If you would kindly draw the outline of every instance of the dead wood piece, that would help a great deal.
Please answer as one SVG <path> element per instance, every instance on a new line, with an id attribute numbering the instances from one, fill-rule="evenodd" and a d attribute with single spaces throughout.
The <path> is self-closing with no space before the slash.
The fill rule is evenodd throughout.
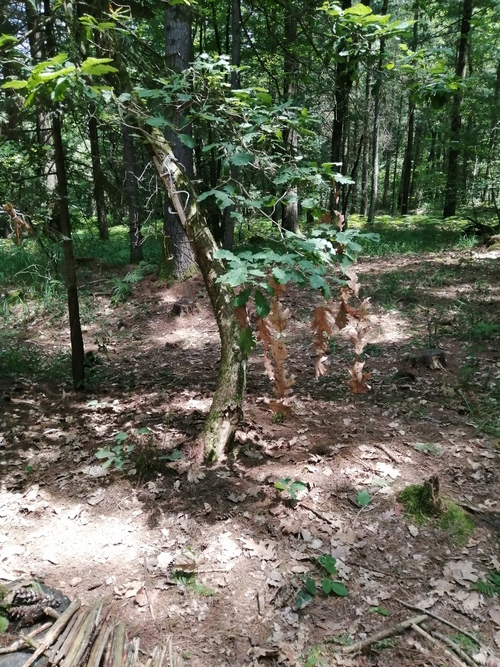
<path id="1" fill-rule="evenodd" d="M 416 632 L 422 636 L 430 643 L 434 646 L 439 647 L 441 651 L 449 657 L 452 661 L 455 664 L 459 667 L 465 667 L 465 663 L 460 660 L 459 658 L 442 646 L 438 640 L 421 627 L 417 625 L 412 625 L 412 629 Z"/>
<path id="2" fill-rule="evenodd" d="M 89 609 L 83 622 L 82 623 L 66 656 L 61 663 L 61 667 L 73 667 L 78 664 L 81 658 L 87 650 L 89 639 L 93 636 L 93 632 L 99 619 L 103 604 L 102 598 L 95 602 L 93 606 Z"/>
<path id="3" fill-rule="evenodd" d="M 459 633 L 467 637 L 477 645 L 482 648 L 482 644 L 478 640 L 478 639 L 468 632 L 452 622 L 428 610 L 423 609 L 417 605 L 413 605 L 402 600 L 394 597 L 394 601 L 398 602 L 407 608 L 417 611 L 426 615 L 446 625 L 455 630 Z"/>
<path id="4" fill-rule="evenodd" d="M 166 646 L 156 646 L 153 651 L 151 658 L 151 667 L 162 667 L 163 663 L 167 650 Z"/>
<path id="5" fill-rule="evenodd" d="M 444 351 L 439 348 L 434 348 L 430 349 L 424 349 L 417 353 L 405 357 L 403 361 L 406 365 L 412 368 L 421 367 L 425 367 L 436 370 L 437 369 L 445 369 L 447 366 L 446 356 Z"/>
<path id="6" fill-rule="evenodd" d="M 329 518 L 324 514 L 307 504 L 303 502 L 299 502 L 299 506 L 309 511 L 322 520 L 331 525 L 337 527 L 337 525 L 335 521 Z"/>
<path id="7" fill-rule="evenodd" d="M 26 660 L 22 667 L 30 667 L 42 653 L 44 653 L 47 649 L 57 638 L 64 629 L 68 622 L 80 607 L 81 603 L 79 599 L 75 599 L 55 622 L 40 645 L 30 657 L 30 658 Z"/>
<path id="8" fill-rule="evenodd" d="M 377 448 L 384 452 L 388 457 L 390 459 L 395 463 L 399 463 L 397 457 L 392 454 L 388 448 L 381 444 L 374 444 L 375 448 Z"/>
<path id="9" fill-rule="evenodd" d="M 138 663 L 140 639 L 136 637 L 128 644 L 124 667 L 135 667 Z"/>
<path id="10" fill-rule="evenodd" d="M 439 632 L 432 629 L 431 633 L 433 637 L 439 640 L 445 644 L 465 663 L 471 667 L 477 667 L 477 662 L 475 661 L 460 648 L 453 640 Z"/>
<path id="11" fill-rule="evenodd" d="M 144 590 L 148 604 L 149 609 L 152 620 L 156 622 L 156 616 L 152 604 L 149 592 L 149 576 L 146 561 L 145 555 L 143 560 L 144 576 Z"/>
<path id="12" fill-rule="evenodd" d="M 76 614 L 69 630 L 64 632 L 64 639 L 62 642 L 58 642 L 60 645 L 53 659 L 53 664 L 56 665 L 62 660 L 71 648 L 78 633 L 88 614 L 88 609 L 80 609 L 78 613 Z"/>
<path id="13" fill-rule="evenodd" d="M 414 625 L 418 625 L 427 619 L 426 615 L 422 614 L 408 619 L 399 623 L 388 627 L 350 646 L 343 647 L 340 652 L 343 654 L 357 653 L 373 644 L 383 640 L 403 633 L 407 629 Z"/>
<path id="14" fill-rule="evenodd" d="M 178 301 L 171 306 L 170 313 L 171 317 L 176 317 L 190 314 L 197 309 L 197 305 L 195 304 L 184 301 Z"/>
<path id="15" fill-rule="evenodd" d="M 104 624 L 101 628 L 99 633 L 92 647 L 90 655 L 87 663 L 87 667 L 98 667 L 111 634 L 112 630 L 111 625 Z"/>
<path id="16" fill-rule="evenodd" d="M 51 627 L 52 623 L 51 622 L 47 622 L 26 635 L 20 634 L 20 638 L 8 646 L 6 647 L 0 647 L 0 655 L 12 653 L 30 646 L 35 649 L 38 648 L 38 642 L 35 642 L 34 638 Z"/>
<path id="17" fill-rule="evenodd" d="M 53 645 L 48 655 L 48 660 L 51 664 L 55 662 L 56 656 L 65 642 L 68 636 L 72 631 L 72 630 L 75 625 L 79 620 L 81 618 L 81 614 L 75 613 L 66 626 L 63 631 L 59 636 L 57 640 Z"/>
<path id="18" fill-rule="evenodd" d="M 124 658 L 125 638 L 125 626 L 123 622 L 119 622 L 114 627 L 111 641 L 111 645 L 107 654 L 105 662 L 105 667 L 122 667 Z"/>

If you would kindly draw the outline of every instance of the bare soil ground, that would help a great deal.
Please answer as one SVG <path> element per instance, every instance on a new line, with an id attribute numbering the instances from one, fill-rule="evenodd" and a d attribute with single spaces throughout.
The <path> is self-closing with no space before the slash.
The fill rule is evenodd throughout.
<path id="1" fill-rule="evenodd" d="M 479 322 L 500 322 L 499 263 L 489 255 L 457 253 L 362 261 L 359 266 L 364 296 L 371 295 L 374 308 L 371 342 L 365 353 L 372 391 L 357 396 L 349 392 L 347 367 L 354 357 L 347 337 L 338 337 L 329 358 L 329 375 L 316 382 L 308 316 L 313 296 L 290 289 L 284 298 L 292 314 L 287 336 L 289 370 L 296 375 L 293 416 L 275 424 L 264 399 L 273 393 L 258 350 L 251 356 L 245 410 L 237 459 L 204 468 L 190 463 L 190 445 L 199 431 L 215 385 L 219 350 L 217 330 L 200 277 L 169 288 L 151 277 L 138 284 L 127 303 L 111 308 L 108 295 L 94 295 L 85 326 L 86 348 L 95 351 L 94 378 L 85 394 L 23 374 L 0 378 L 0 579 L 36 578 L 89 605 L 100 595 L 113 602 L 113 614 L 126 622 L 129 636 L 139 635 L 144 652 L 171 636 L 178 655 L 190 666 L 309 665 L 446 666 L 460 664 L 500 665 L 500 606 L 497 596 L 488 597 L 473 586 L 500 568 L 500 469 L 498 463 L 498 435 L 491 427 L 492 395 L 498 398 L 500 379 L 499 336 L 476 335 Z M 433 520 L 421 526 L 406 516 L 395 497 L 406 485 L 423 483 L 432 475 L 438 476 L 442 498 L 453 499 L 475 523 L 474 534 L 465 537 Z M 411 607 L 420 607 L 456 625 L 454 629 L 430 616 L 426 627 L 459 639 L 477 662 L 454 658 L 440 638 L 436 644 L 413 629 L 378 643 L 369 653 L 340 655 L 341 647 L 420 613 Z M 37 314 L 18 326 L 14 313 L 7 326 L 17 328 L 19 339 L 43 355 L 67 349 L 69 338 L 64 317 Z M 337 560 L 337 579 L 347 587 L 347 597 L 321 594 L 321 572 L 313 560 L 327 553 Z M 447 366 L 408 365 L 404 358 L 430 346 L 444 349 Z M 95 452 L 118 445 L 117 433 L 127 434 L 114 462 L 124 469 L 103 468 Z M 285 477 L 308 484 L 295 503 L 273 483 Z M 298 610 L 295 603 L 307 575 L 316 580 L 319 590 L 308 605 Z M 196 572 L 194 578 L 172 578 L 173 568 Z M 366 489 L 371 501 L 362 507 L 355 498 Z M 182 459 L 170 461 L 174 449 L 185 453 Z"/>

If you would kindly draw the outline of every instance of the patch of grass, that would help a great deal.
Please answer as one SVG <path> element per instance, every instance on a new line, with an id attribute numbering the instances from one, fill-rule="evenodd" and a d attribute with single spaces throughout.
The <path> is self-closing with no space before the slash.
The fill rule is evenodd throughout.
<path id="1" fill-rule="evenodd" d="M 471 638 L 465 635 L 461 634 L 457 634 L 451 637 L 452 641 L 456 644 L 466 653 L 470 656 L 474 655 L 477 652 L 479 644 L 475 643 Z"/>
<path id="2" fill-rule="evenodd" d="M 466 542 L 473 533 L 475 529 L 475 525 L 466 512 L 452 502 L 446 501 L 444 513 L 439 517 L 438 525 L 441 529 L 447 531 L 457 544 L 462 544 Z"/>
<path id="3" fill-rule="evenodd" d="M 479 580 L 470 587 L 474 590 L 477 590 L 483 594 L 491 597 L 495 595 L 500 596 L 500 571 L 496 570 L 493 570 L 488 573 L 488 581 Z"/>
<path id="4" fill-rule="evenodd" d="M 70 371 L 71 367 L 70 352 L 60 350 L 52 355 L 32 343 L 15 342 L 10 337 L 0 337 L 0 376 L 13 378 L 23 375 L 36 379 L 42 379 L 57 381 L 67 381 L 71 376 Z"/>
<path id="5" fill-rule="evenodd" d="M 424 484 L 419 485 L 409 485 L 397 495 L 397 501 L 403 505 L 405 515 L 415 521 L 417 524 L 422 525 L 427 522 L 430 518 L 436 515 L 435 503 L 433 500 L 430 488 Z"/>
<path id="6" fill-rule="evenodd" d="M 214 594 L 214 592 L 202 583 L 196 581 L 195 573 L 187 573 L 178 571 L 174 571 L 172 576 L 175 581 L 179 584 L 187 587 L 193 591 L 197 595 L 201 597 L 212 597 Z"/>

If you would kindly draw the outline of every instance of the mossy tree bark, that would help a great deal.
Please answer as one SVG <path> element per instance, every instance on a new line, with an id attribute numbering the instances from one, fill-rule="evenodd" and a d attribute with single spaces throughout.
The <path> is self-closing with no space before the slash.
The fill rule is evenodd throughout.
<path id="1" fill-rule="evenodd" d="M 218 248 L 204 216 L 197 203 L 197 196 L 190 180 L 177 161 L 169 144 L 159 131 L 143 132 L 152 149 L 154 162 L 182 227 L 191 243 L 198 266 L 202 274 L 217 322 L 221 344 L 221 359 L 216 387 L 212 403 L 201 438 L 203 443 L 205 461 L 217 460 L 230 451 L 236 430 L 242 418 L 242 406 L 246 381 L 247 356 L 240 348 L 238 344 L 240 329 L 235 317 L 233 304 L 234 290 L 216 280 L 226 272 L 222 261 L 214 257 Z"/>

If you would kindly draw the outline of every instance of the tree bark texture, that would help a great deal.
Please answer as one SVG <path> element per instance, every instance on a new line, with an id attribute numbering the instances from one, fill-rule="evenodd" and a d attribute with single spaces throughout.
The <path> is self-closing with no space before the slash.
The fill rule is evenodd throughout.
<path id="1" fill-rule="evenodd" d="M 455 93 L 452 101 L 449 150 L 448 154 L 447 173 L 445 192 L 445 200 L 443 212 L 443 217 L 455 216 L 458 198 L 458 190 L 462 181 L 459 160 L 460 143 L 462 122 L 462 117 L 461 113 L 463 94 L 461 86 Z M 460 36 L 458 44 L 456 68 L 455 72 L 457 79 L 462 80 L 466 77 L 466 72 L 469 38 L 473 5 L 473 0 L 463 0 Z"/>
<path id="2" fill-rule="evenodd" d="M 216 387 L 212 403 L 201 438 L 205 460 L 210 461 L 217 460 L 230 451 L 236 430 L 242 418 L 242 408 L 246 379 L 247 358 L 238 345 L 240 327 L 235 318 L 233 302 L 234 290 L 216 280 L 226 272 L 223 263 L 214 257 L 217 247 L 204 216 L 197 205 L 197 195 L 189 178 L 179 164 L 172 149 L 158 130 L 151 133 L 144 131 L 143 134 L 151 145 L 155 165 L 177 215 L 178 220 L 192 245 L 196 261 L 203 277 L 218 326 L 221 344 L 221 358 Z"/>
<path id="3" fill-rule="evenodd" d="M 100 239 L 105 240 L 109 239 L 109 232 L 107 220 L 107 215 L 104 192 L 104 179 L 101 165 L 98 134 L 97 119 L 95 113 L 95 105 L 91 105 L 88 125 L 89 131 L 89 139 L 92 165 L 93 191 Z"/>
<path id="4" fill-rule="evenodd" d="M 61 121 L 56 109 L 52 121 L 52 127 L 57 183 L 60 230 L 63 237 L 63 244 L 68 301 L 68 306 L 70 330 L 73 385 L 75 389 L 79 389 L 83 386 L 85 378 L 84 363 L 84 347 L 80 321 L 78 291 L 76 270 L 71 233 L 71 224 L 70 220 L 64 149 L 62 140 Z"/>
<path id="5" fill-rule="evenodd" d="M 193 60 L 192 11 L 188 5 L 183 4 L 171 5 L 166 2 L 164 19 L 165 23 L 165 52 L 168 66 L 172 71 L 179 73 L 186 69 Z M 169 254 L 168 263 L 168 270 L 174 279 L 181 279 L 187 273 L 194 263 L 194 257 L 192 249 L 186 234 L 181 225 L 172 202 L 167 200 L 165 207 L 164 222 L 164 234 L 166 238 Z M 178 163 L 182 168 L 189 179 L 193 178 L 193 150 L 181 142 L 175 132 L 167 129 L 166 134 L 167 141 L 171 147 Z M 182 127 L 182 133 L 191 135 L 191 128 L 185 126 L 182 115 L 173 112 L 171 120 L 176 127 Z"/>
<path id="6" fill-rule="evenodd" d="M 122 131 L 123 149 L 123 156 L 125 172 L 125 188 L 126 202 L 129 214 L 130 263 L 137 263 L 143 260 L 143 252 L 142 248 L 143 238 L 141 232 L 141 224 L 139 207 L 138 186 L 135 159 L 135 155 L 133 139 L 133 129 L 124 121 L 121 126 Z"/>

